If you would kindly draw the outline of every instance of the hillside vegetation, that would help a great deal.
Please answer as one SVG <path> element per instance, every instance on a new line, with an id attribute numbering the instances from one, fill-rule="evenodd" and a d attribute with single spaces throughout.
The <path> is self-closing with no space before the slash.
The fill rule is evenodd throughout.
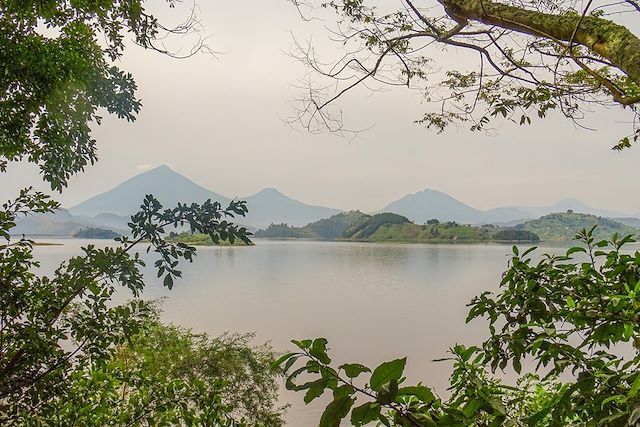
<path id="1" fill-rule="evenodd" d="M 256 232 L 254 237 L 263 238 L 282 238 L 280 239 L 293 238 L 326 239 L 337 239 L 342 238 L 346 230 L 354 226 L 367 220 L 370 216 L 358 211 L 352 211 L 339 213 L 328 218 L 313 222 L 303 227 L 293 227 L 286 224 L 272 224 L 267 228 Z"/>
<path id="2" fill-rule="evenodd" d="M 264 230 L 259 230 L 254 236 L 265 238 L 299 238 L 360 241 L 390 242 L 437 243 L 452 243 L 459 242 L 474 243 L 495 241 L 502 242 L 517 242 L 521 241 L 534 242 L 539 240 L 538 236 L 528 231 L 510 229 L 502 230 L 495 226 L 486 225 L 481 227 L 459 224 L 454 221 L 450 221 L 441 223 L 435 219 L 429 220 L 427 224 L 419 225 L 412 222 L 404 216 L 388 212 L 371 215 L 364 214 L 358 211 L 353 211 L 335 215 L 329 218 L 312 223 L 304 227 L 291 227 L 285 224 L 273 224 Z"/>
<path id="3" fill-rule="evenodd" d="M 113 239 L 117 238 L 122 235 L 112 230 L 95 227 L 87 227 L 89 228 L 82 229 L 74 233 L 73 237 L 77 238 L 90 239 Z"/>
<path id="4" fill-rule="evenodd" d="M 201 233 L 195 233 L 185 232 L 179 233 L 171 232 L 167 238 L 167 241 L 173 243 L 182 243 L 194 246 L 250 246 L 241 240 L 236 240 L 232 243 L 228 241 L 221 241 L 217 243 L 214 242 L 209 235 Z"/>
<path id="5" fill-rule="evenodd" d="M 551 241 L 570 241 L 583 229 L 590 229 L 595 225 L 594 237 L 598 239 L 608 239 L 616 232 L 621 236 L 630 234 L 637 235 L 640 230 L 611 219 L 587 214 L 568 212 L 550 214 L 514 227 L 501 227 L 494 225 L 473 226 L 458 223 L 454 221 L 441 222 L 433 218 L 423 225 L 413 223 L 406 217 L 398 214 L 385 212 L 373 215 L 369 215 L 356 211 L 339 214 L 310 224 L 304 227 L 291 227 L 285 224 L 272 224 L 269 228 L 257 232 L 255 237 L 278 238 L 299 238 L 366 241 L 409 242 L 421 243 L 464 242 L 470 243 L 483 242 L 526 242 Z"/>
<path id="6" fill-rule="evenodd" d="M 596 239 L 610 239 L 614 232 L 621 236 L 630 234 L 637 235 L 639 230 L 611 219 L 592 215 L 572 212 L 547 214 L 539 219 L 529 221 L 518 227 L 524 230 L 532 232 L 539 236 L 541 240 L 554 241 L 569 241 L 573 240 L 577 233 L 584 229 L 588 229 L 597 226 L 593 234 Z"/>

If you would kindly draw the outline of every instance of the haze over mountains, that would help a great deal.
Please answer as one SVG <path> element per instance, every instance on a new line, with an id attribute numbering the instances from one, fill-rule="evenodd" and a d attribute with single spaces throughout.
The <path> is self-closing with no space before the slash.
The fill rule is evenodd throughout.
<path id="1" fill-rule="evenodd" d="M 629 215 L 591 207 L 575 199 L 564 199 L 552 205 L 543 207 L 525 206 L 505 206 L 484 211 L 476 209 L 440 191 L 426 189 L 404 197 L 387 205 L 382 211 L 387 211 L 397 213 L 407 217 L 417 223 L 423 223 L 433 218 L 443 221 L 451 220 L 462 223 L 476 224 L 487 223 L 505 223 L 537 218 L 550 213 L 572 211 L 606 217 L 625 217 Z"/>
<path id="2" fill-rule="evenodd" d="M 97 226 L 125 233 L 130 216 L 137 211 L 145 195 L 152 194 L 167 207 L 174 206 L 178 203 L 202 202 L 211 199 L 225 205 L 232 199 L 199 185 L 164 165 L 133 177 L 112 189 L 97 195 L 67 210 L 62 209 L 52 214 L 30 216 L 20 221 L 12 233 L 17 234 L 61 236 L 67 236 L 89 226 Z M 440 191 L 428 189 L 403 197 L 387 205 L 382 211 L 398 213 L 419 224 L 434 218 L 439 220 L 473 224 L 495 223 L 513 225 L 554 212 L 564 212 L 571 209 L 577 212 L 616 218 L 624 218 L 630 215 L 593 208 L 573 199 L 565 199 L 546 207 L 520 206 L 507 206 L 484 211 L 472 207 Z M 284 223 L 298 227 L 337 214 L 342 210 L 307 204 L 288 197 L 273 188 L 266 188 L 253 195 L 239 198 L 246 201 L 250 213 L 244 218 L 239 218 L 237 222 L 256 228 L 264 228 L 273 223 Z M 639 219 L 631 218 L 627 221 L 639 223 Z"/>
<path id="3" fill-rule="evenodd" d="M 133 177 L 110 190 L 95 196 L 69 209 L 73 215 L 92 217 L 104 213 L 108 213 L 123 216 L 130 216 L 138 210 L 145 195 L 152 194 L 165 206 L 175 206 L 179 202 L 203 202 L 209 199 L 218 201 L 225 206 L 231 199 L 200 186 L 184 176 L 172 170 L 167 165 L 163 165 Z"/>

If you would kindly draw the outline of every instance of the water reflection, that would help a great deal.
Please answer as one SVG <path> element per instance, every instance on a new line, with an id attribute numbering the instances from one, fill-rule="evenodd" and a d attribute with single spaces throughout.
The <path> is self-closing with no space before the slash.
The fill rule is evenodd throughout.
<path id="1" fill-rule="evenodd" d="M 173 291 L 166 290 L 151 270 L 145 272 L 148 284 L 145 298 L 168 297 L 164 303 L 164 320 L 218 336 L 225 331 L 256 332 L 258 341 L 270 340 L 277 350 L 291 349 L 290 339 L 324 337 L 329 340 L 334 360 L 339 363 L 356 361 L 372 365 L 397 357 L 408 356 L 407 373 L 408 381 L 422 381 L 443 391 L 450 372 L 449 367 L 429 361 L 444 355 L 449 347 L 458 342 L 478 344 L 485 334 L 485 325 L 480 321 L 465 326 L 466 302 L 484 290 L 495 290 L 506 266 L 511 247 L 502 245 L 427 245 L 259 240 L 255 247 L 200 247 L 195 263 L 183 265 L 184 279 L 176 283 Z M 44 272 L 50 272 L 63 260 L 78 253 L 86 241 L 68 240 L 61 246 L 38 246 L 35 251 Z M 321 404 L 303 405 L 301 395 L 283 393 L 283 399 L 294 403 L 287 417 L 291 426 L 315 426 L 322 409 Z M 142 257 L 152 262 L 151 254 Z"/>

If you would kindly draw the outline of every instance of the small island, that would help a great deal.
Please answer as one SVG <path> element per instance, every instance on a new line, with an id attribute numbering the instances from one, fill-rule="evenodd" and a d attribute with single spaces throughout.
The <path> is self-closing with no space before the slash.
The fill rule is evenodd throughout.
<path id="1" fill-rule="evenodd" d="M 122 235 L 111 230 L 95 227 L 89 227 L 80 230 L 73 234 L 73 237 L 77 238 L 86 239 L 114 239 L 120 237 Z"/>
<path id="2" fill-rule="evenodd" d="M 240 240 L 235 240 L 231 242 L 227 240 L 220 241 L 216 243 L 209 235 L 201 233 L 196 233 L 184 232 L 178 233 L 174 232 L 170 232 L 166 240 L 173 243 L 182 243 L 194 246 L 251 246 L 254 244 L 248 244 Z"/>
<path id="3" fill-rule="evenodd" d="M 537 219 L 508 227 L 491 224 L 476 225 L 460 224 L 454 221 L 443 221 L 432 219 L 423 224 L 417 224 L 402 215 L 387 212 L 370 215 L 357 211 L 344 212 L 309 224 L 303 227 L 293 227 L 286 224 L 272 224 L 268 227 L 256 232 L 255 237 L 278 239 L 302 239 L 410 243 L 536 243 L 542 241 L 571 242 L 582 229 L 595 228 L 594 235 L 597 239 L 608 239 L 615 233 L 621 236 L 638 235 L 638 229 L 612 219 L 570 211 L 549 214 Z"/>
<path id="4" fill-rule="evenodd" d="M 539 237 L 534 233 L 526 230 L 506 229 L 489 224 L 480 226 L 461 224 L 454 221 L 441 222 L 436 219 L 429 220 L 424 224 L 415 224 L 402 215 L 386 212 L 373 215 L 368 215 L 358 211 L 353 211 L 338 214 L 326 219 L 311 223 L 303 227 L 291 227 L 285 224 L 271 224 L 267 229 L 257 231 L 255 236 L 259 238 L 272 238 L 285 239 L 300 238 L 325 240 L 387 242 L 424 243 L 472 243 L 495 242 L 539 242 Z"/>

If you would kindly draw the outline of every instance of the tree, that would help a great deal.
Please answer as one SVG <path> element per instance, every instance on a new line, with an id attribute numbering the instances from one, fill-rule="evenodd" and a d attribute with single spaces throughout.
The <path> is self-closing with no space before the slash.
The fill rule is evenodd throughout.
<path id="1" fill-rule="evenodd" d="M 138 299 L 145 286 L 140 268 L 145 265 L 135 247 L 142 241 L 149 243 L 145 250 L 156 255 L 155 267 L 157 275 L 170 290 L 181 275 L 178 263 L 194 259 L 195 247 L 165 240 L 166 233 L 175 226 L 187 226 L 193 231 L 209 235 L 214 242 L 222 240 L 251 242 L 248 231 L 229 222 L 247 213 L 245 202 L 234 200 L 226 208 L 210 200 L 200 204 L 183 204 L 167 209 L 149 194 L 143 201 L 139 212 L 131 217 L 131 237 L 121 237 L 115 246 L 99 249 L 91 245 L 83 248 L 83 253 L 63 263 L 50 277 L 37 275 L 31 240 L 14 240 L 9 233 L 21 216 L 52 211 L 60 206 L 47 195 L 25 187 L 16 198 L 3 204 L 0 210 L 0 264 L 0 425 L 130 425 L 176 423 L 215 425 L 235 425 L 260 419 L 266 425 L 281 425 L 279 414 L 269 411 L 273 402 L 273 374 L 261 374 L 253 382 L 234 379 L 230 371 L 206 372 L 193 365 L 185 371 L 167 348 L 163 349 L 166 361 L 137 365 L 124 365 L 125 353 L 143 363 L 151 356 L 145 336 L 159 339 L 169 334 L 166 345 L 175 345 L 183 354 L 208 353 L 213 342 L 154 323 L 155 311 L 150 303 Z M 141 105 L 132 76 L 113 65 L 124 49 L 124 37 L 129 33 L 140 46 L 173 55 L 155 45 L 157 39 L 169 33 L 185 34 L 200 30 L 197 20 L 192 14 L 182 26 L 169 30 L 144 10 L 144 1 L 24 1 L 0 0 L 0 171 L 4 171 L 10 162 L 24 160 L 37 164 L 45 181 L 55 190 L 63 190 L 69 178 L 97 160 L 96 143 L 91 136 L 91 127 L 100 124 L 99 108 L 126 120 L 133 120 Z M 239 372 L 253 364 L 258 373 L 270 353 L 249 347 L 243 337 L 220 342 L 229 351 L 246 353 L 226 368 Z M 264 400 L 236 416 L 237 404 L 232 401 L 227 383 L 255 387 Z M 111 298 L 119 287 L 135 299 L 116 306 Z M 207 48 L 201 40 L 191 53 Z"/>
<path id="2" fill-rule="evenodd" d="M 181 425 L 185 424 L 216 425 L 280 426 L 284 423 L 279 409 L 274 409 L 277 396 L 277 384 L 273 381 L 274 373 L 271 364 L 275 357 L 269 346 L 252 347 L 250 343 L 254 335 L 228 334 L 215 339 L 179 327 L 161 324 L 154 309 L 154 314 L 143 324 L 141 332 L 132 337 L 131 341 L 119 347 L 98 369 L 76 372 L 71 380 L 69 391 L 46 402 L 40 412 L 49 420 L 73 421 L 78 425 Z"/>
<path id="3" fill-rule="evenodd" d="M 531 123 L 534 115 L 543 118 L 552 110 L 560 110 L 568 119 L 579 120 L 595 105 L 616 105 L 628 109 L 636 117 L 640 94 L 640 40 L 630 26 L 640 13 L 640 4 L 635 0 L 623 0 L 602 5 L 589 1 L 581 5 L 573 1 L 465 0 L 438 0 L 438 3 L 412 0 L 400 0 L 396 7 L 365 0 L 332 0 L 321 4 L 325 8 L 334 10 L 338 17 L 338 27 L 332 33 L 332 38 L 345 46 L 346 52 L 342 58 L 325 66 L 312 46 L 297 45 L 296 56 L 311 68 L 319 80 L 308 87 L 293 121 L 300 122 L 310 130 L 345 131 L 340 115 L 331 111 L 331 105 L 353 88 L 375 82 L 384 85 L 408 87 L 422 92 L 427 100 L 437 104 L 437 111 L 426 113 L 417 121 L 440 132 L 453 123 L 462 123 L 477 131 L 487 129 L 495 119 L 506 119 L 522 125 Z M 437 62 L 435 50 L 461 49 L 477 56 L 477 66 L 466 69 Z M 616 146 L 619 150 L 640 137 L 640 129 L 635 124 Z M 305 16 L 311 6 L 303 0 L 291 0 Z"/>
<path id="4" fill-rule="evenodd" d="M 71 176 L 97 160 L 96 143 L 91 137 L 91 124 L 100 124 L 99 108 L 120 118 L 132 121 L 142 105 L 135 95 L 136 85 L 131 75 L 119 69 L 113 62 L 123 54 L 125 36 L 131 35 L 137 45 L 173 56 L 172 52 L 156 45 L 157 40 L 172 34 L 179 35 L 203 31 L 194 13 L 181 25 L 174 28 L 166 28 L 152 15 L 145 11 L 144 0 L 95 2 L 89 1 L 66 2 L 57 0 L 32 1 L 2 0 L 0 4 L 0 63 L 3 67 L 0 77 L 0 171 L 4 171 L 9 161 L 25 160 L 38 164 L 44 179 L 56 190 L 62 190 Z M 189 55 L 208 49 L 202 37 L 192 48 Z M 168 6 L 173 7 L 176 0 L 167 0 Z"/>

